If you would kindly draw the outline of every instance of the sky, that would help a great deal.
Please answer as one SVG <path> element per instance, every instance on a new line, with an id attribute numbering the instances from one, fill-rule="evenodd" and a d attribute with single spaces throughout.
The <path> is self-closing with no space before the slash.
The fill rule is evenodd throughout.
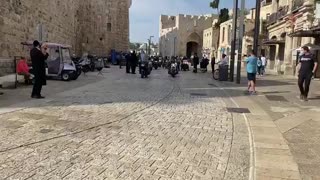
<path id="1" fill-rule="evenodd" d="M 153 42 L 157 42 L 159 37 L 159 19 L 161 14 L 168 15 L 187 14 L 192 15 L 196 15 L 216 13 L 216 11 L 209 7 L 209 3 L 213 0 L 132 0 L 132 5 L 130 9 L 130 42 L 147 42 L 148 36 L 154 36 Z M 233 8 L 233 0 L 220 0 L 220 8 Z M 246 7 L 251 8 L 255 6 L 255 0 L 246 0 Z"/>

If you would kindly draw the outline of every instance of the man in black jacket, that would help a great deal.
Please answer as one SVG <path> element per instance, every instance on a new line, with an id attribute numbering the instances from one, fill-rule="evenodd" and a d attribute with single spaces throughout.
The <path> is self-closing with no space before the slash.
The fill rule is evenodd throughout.
<path id="1" fill-rule="evenodd" d="M 193 61 L 194 71 L 192 72 L 197 73 L 197 67 L 199 63 L 199 56 L 198 58 L 197 53 L 195 53 L 193 59 Z"/>
<path id="2" fill-rule="evenodd" d="M 42 45 L 42 47 L 38 41 L 34 41 L 33 44 L 34 48 L 30 51 L 30 55 L 32 63 L 33 72 L 35 80 L 31 96 L 33 98 L 40 99 L 44 98 L 41 94 L 41 90 L 43 85 L 46 85 L 46 76 L 45 61 L 48 57 L 49 56 L 47 52 L 47 47 L 46 45 Z"/>
<path id="3" fill-rule="evenodd" d="M 308 97 L 310 84 L 312 79 L 312 77 L 316 71 L 318 66 L 318 61 L 310 51 L 309 47 L 305 46 L 303 47 L 302 48 L 302 54 L 299 59 L 299 65 L 300 67 L 298 79 L 298 84 L 300 91 L 300 99 L 304 101 L 308 101 Z"/>
<path id="4" fill-rule="evenodd" d="M 131 55 L 131 59 L 130 57 L 131 61 L 130 59 L 131 67 L 131 73 L 133 74 L 137 74 L 135 73 L 136 69 L 136 68 L 138 64 L 138 58 L 135 51 L 134 50 L 132 54 Z"/>

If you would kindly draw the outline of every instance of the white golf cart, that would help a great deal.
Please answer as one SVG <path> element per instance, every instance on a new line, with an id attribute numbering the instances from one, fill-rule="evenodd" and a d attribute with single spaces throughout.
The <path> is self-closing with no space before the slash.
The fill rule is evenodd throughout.
<path id="1" fill-rule="evenodd" d="M 72 60 L 70 53 L 70 50 L 71 46 L 67 45 L 60 44 L 54 43 L 46 43 L 48 47 L 48 50 L 49 56 L 46 62 L 46 76 L 49 78 L 61 79 L 65 81 L 73 80 L 77 79 L 78 74 L 76 68 L 76 66 Z M 31 49 L 33 45 L 32 46 L 32 42 L 23 42 L 22 45 L 27 46 Z"/>

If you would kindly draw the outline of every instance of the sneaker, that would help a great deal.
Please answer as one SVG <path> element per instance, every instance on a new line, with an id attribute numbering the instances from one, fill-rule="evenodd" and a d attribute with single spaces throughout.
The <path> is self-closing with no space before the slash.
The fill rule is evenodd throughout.
<path id="1" fill-rule="evenodd" d="M 308 101 L 308 97 L 304 96 L 303 99 L 303 101 L 307 102 Z"/>
<path id="2" fill-rule="evenodd" d="M 300 100 L 304 100 L 304 96 L 302 95 L 300 95 Z"/>
<path id="3" fill-rule="evenodd" d="M 253 91 L 251 92 L 250 93 L 251 96 L 257 95 L 257 92 Z"/>
<path id="4" fill-rule="evenodd" d="M 0 91 L 0 95 L 3 95 L 5 93 L 1 92 Z"/>

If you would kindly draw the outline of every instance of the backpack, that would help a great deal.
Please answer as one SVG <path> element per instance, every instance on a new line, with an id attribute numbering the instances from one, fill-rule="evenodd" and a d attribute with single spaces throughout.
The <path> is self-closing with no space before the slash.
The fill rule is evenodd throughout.
<path id="1" fill-rule="evenodd" d="M 262 60 L 260 59 L 258 59 L 257 64 L 258 67 L 261 67 L 262 65 Z"/>

